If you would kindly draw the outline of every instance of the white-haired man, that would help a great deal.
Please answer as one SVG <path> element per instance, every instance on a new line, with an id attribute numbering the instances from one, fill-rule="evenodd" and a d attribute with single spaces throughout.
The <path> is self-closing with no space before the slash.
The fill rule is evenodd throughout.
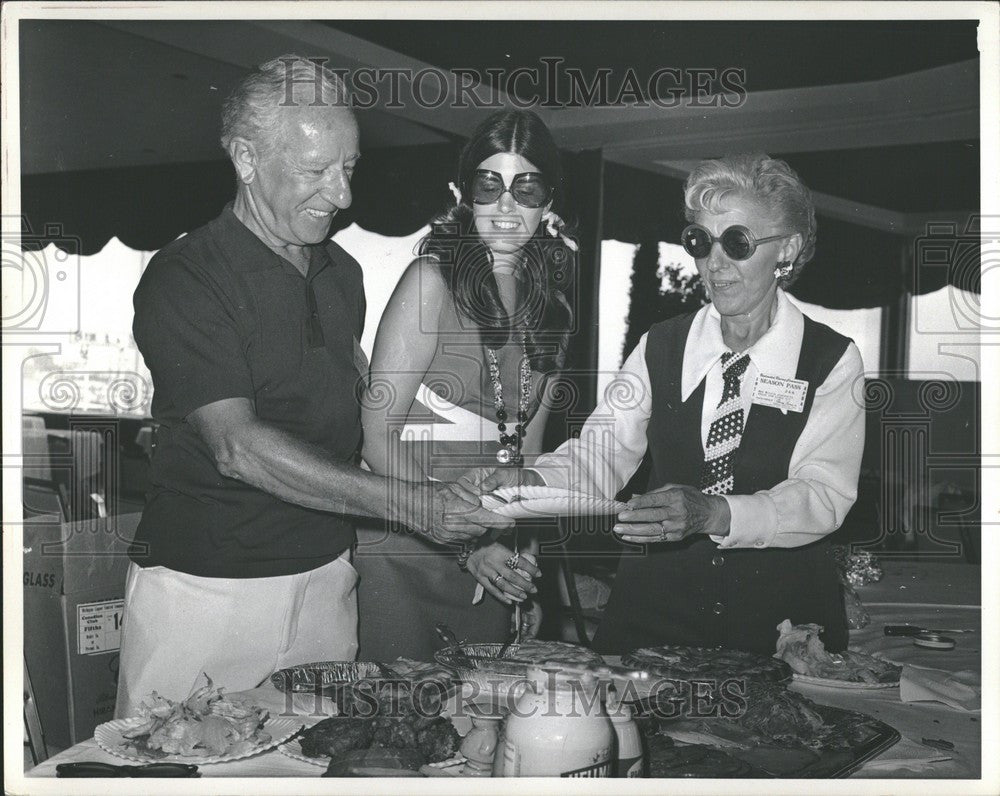
<path id="1" fill-rule="evenodd" d="M 352 660 L 357 650 L 356 574 L 348 558 L 355 534 L 350 515 L 379 517 L 405 524 L 440 541 L 463 541 L 512 522 L 479 508 L 477 499 L 454 486 L 395 482 L 358 469 L 355 461 L 361 435 L 356 385 L 367 369 L 359 344 L 366 310 L 360 265 L 328 236 L 333 215 L 351 205 L 351 177 L 360 156 L 358 127 L 339 77 L 299 56 L 284 56 L 259 66 L 236 87 L 224 106 L 221 142 L 236 168 L 237 197 L 215 220 L 165 247 L 150 262 L 135 293 L 134 336 L 154 379 L 153 416 L 160 424 L 152 468 L 152 489 L 130 553 L 116 715 L 129 716 L 152 690 L 173 699 L 184 698 L 202 671 L 231 691 L 254 687 L 276 668 L 319 660 Z"/>

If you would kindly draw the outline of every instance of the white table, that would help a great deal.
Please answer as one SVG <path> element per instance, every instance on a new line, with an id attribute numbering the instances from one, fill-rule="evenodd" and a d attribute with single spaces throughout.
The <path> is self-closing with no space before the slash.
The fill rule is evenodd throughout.
<path id="1" fill-rule="evenodd" d="M 979 605 L 942 602 L 934 604 L 920 602 L 920 595 L 929 594 L 941 599 L 969 599 L 978 594 L 979 567 L 963 564 L 886 564 L 886 578 L 880 583 L 858 590 L 873 619 L 868 627 L 851 633 L 851 647 L 870 652 L 879 652 L 896 661 L 951 670 L 970 669 L 981 672 L 980 649 L 981 642 Z M 980 714 L 957 711 L 936 703 L 901 703 L 898 689 L 870 691 L 841 690 L 795 683 L 792 687 L 820 703 L 866 713 L 900 730 L 904 740 L 855 772 L 854 777 L 892 778 L 907 777 L 948 778 L 978 778 L 981 764 Z M 199 767 L 204 777 L 318 777 L 324 769 L 289 758 L 276 749 L 244 760 Z M 884 637 L 883 625 L 904 623 L 943 628 L 975 628 L 978 632 L 957 636 L 957 648 L 947 653 L 916 648 L 908 637 Z M 242 694 L 278 716 L 297 715 L 307 724 L 321 720 L 330 707 L 321 705 L 318 713 L 314 698 L 298 696 L 290 706 L 285 695 L 268 685 Z M 102 751 L 92 738 L 57 755 L 26 773 L 32 777 L 54 777 L 57 763 L 92 760 L 114 763 L 127 762 Z M 942 753 L 920 744 L 922 738 L 945 739 L 955 744 L 955 751 Z M 924 758 L 949 755 L 953 758 L 947 762 L 919 764 Z M 879 761 L 902 761 L 888 766 Z M 874 596 L 879 602 L 868 602 Z"/>

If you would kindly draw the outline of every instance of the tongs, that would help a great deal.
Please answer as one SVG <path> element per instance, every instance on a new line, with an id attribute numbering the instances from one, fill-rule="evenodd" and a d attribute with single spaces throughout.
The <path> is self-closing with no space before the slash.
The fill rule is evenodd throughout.
<path id="1" fill-rule="evenodd" d="M 464 667 L 470 669 L 477 669 L 476 665 L 467 653 L 463 650 L 461 645 L 454 633 L 448 626 L 442 623 L 438 623 L 435 627 L 436 631 L 441 639 L 450 647 L 454 649 L 454 654 L 457 661 Z"/>

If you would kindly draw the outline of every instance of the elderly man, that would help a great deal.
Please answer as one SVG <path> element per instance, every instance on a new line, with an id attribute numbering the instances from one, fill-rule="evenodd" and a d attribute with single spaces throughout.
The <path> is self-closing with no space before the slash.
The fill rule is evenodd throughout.
<path id="1" fill-rule="evenodd" d="M 479 508 L 477 499 L 452 485 L 395 482 L 355 467 L 361 431 L 355 387 L 368 366 L 359 346 L 365 309 L 360 265 L 338 245 L 328 239 L 332 216 L 351 205 L 351 178 L 360 156 L 358 125 L 347 105 L 343 83 L 330 72 L 295 55 L 263 63 L 237 86 L 224 106 L 221 142 L 237 170 L 237 196 L 218 218 L 165 247 L 150 262 L 135 293 L 134 336 L 154 379 L 153 415 L 161 423 L 152 468 L 152 488 L 130 555 L 116 715 L 129 716 L 152 690 L 174 699 L 185 697 L 202 671 L 230 691 L 251 688 L 280 667 L 320 660 L 353 659 L 357 648 L 356 574 L 349 560 L 355 532 L 349 515 L 377 517 L 405 524 L 439 541 L 463 541 L 512 522 Z"/>

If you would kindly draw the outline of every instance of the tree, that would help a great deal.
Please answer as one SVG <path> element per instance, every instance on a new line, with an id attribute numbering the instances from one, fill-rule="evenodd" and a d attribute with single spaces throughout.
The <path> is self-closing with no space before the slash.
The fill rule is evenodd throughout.
<path id="1" fill-rule="evenodd" d="M 659 260 L 659 241 L 653 236 L 639 243 L 634 256 L 631 282 L 629 311 L 626 334 L 623 346 L 622 363 L 629 356 L 643 334 L 656 322 L 697 310 L 708 301 L 699 275 L 687 273 L 680 263 L 666 263 L 661 267 Z"/>

